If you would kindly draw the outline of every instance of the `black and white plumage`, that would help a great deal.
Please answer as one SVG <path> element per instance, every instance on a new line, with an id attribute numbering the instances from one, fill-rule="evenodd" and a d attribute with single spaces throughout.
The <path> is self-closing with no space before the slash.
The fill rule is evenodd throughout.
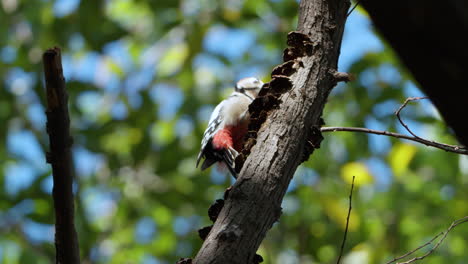
<path id="1" fill-rule="evenodd" d="M 197 167 L 202 157 L 206 158 L 201 165 L 201 169 L 204 170 L 216 162 L 222 162 L 227 166 L 233 177 L 238 178 L 235 169 L 235 160 L 242 147 L 243 139 L 247 130 L 249 118 L 248 106 L 255 98 L 263 85 L 262 81 L 254 77 L 248 77 L 238 81 L 235 87 L 235 91 L 226 99 L 217 105 L 212 113 L 203 137 L 201 144 L 201 148 L 197 160 Z"/>

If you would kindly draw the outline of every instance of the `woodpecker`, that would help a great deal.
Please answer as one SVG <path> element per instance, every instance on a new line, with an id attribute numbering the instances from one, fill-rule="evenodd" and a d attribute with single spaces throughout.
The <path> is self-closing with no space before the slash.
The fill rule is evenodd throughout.
<path id="1" fill-rule="evenodd" d="M 260 80 L 254 77 L 248 77 L 240 80 L 236 83 L 234 92 L 226 99 L 217 105 L 211 115 L 201 143 L 201 149 L 198 155 L 196 167 L 197 167 L 202 157 L 206 158 L 201 165 L 201 170 L 204 170 L 216 162 L 223 162 L 232 174 L 234 178 L 238 178 L 235 169 L 235 160 L 239 152 L 242 148 L 243 139 L 247 131 L 248 127 L 249 117 L 248 106 L 257 96 L 264 83 Z"/>

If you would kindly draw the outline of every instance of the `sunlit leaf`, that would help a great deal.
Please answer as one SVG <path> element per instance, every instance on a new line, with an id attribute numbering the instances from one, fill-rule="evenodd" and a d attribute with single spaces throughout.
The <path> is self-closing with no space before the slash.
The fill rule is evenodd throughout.
<path id="1" fill-rule="evenodd" d="M 173 130 L 174 126 L 173 122 L 166 122 L 160 121 L 152 127 L 151 134 L 153 141 L 157 144 L 159 144 L 164 145 L 169 143 L 173 140 L 174 140 L 176 135 Z"/>
<path id="2" fill-rule="evenodd" d="M 166 226 L 170 224 L 172 220 L 172 215 L 169 209 L 163 206 L 158 206 L 153 210 L 152 214 L 153 218 L 159 226 Z"/>
<path id="3" fill-rule="evenodd" d="M 466 251 L 466 247 L 467 243 L 465 239 L 458 235 L 453 235 L 452 233 L 452 236 L 449 241 L 450 245 L 449 247 L 448 247 L 452 254 L 454 254 L 458 256 L 462 256 L 464 255 Z"/>
<path id="4" fill-rule="evenodd" d="M 346 222 L 348 211 L 348 204 L 345 204 L 338 200 L 330 198 L 324 198 L 322 201 L 324 208 L 326 214 L 336 223 L 344 230 L 346 226 Z M 360 219 L 359 215 L 355 211 L 351 211 L 350 219 L 348 227 L 350 231 L 355 231 L 359 227 L 360 223 Z"/>
<path id="5" fill-rule="evenodd" d="M 149 7 L 145 1 L 137 1 L 139 2 L 124 0 L 113 0 L 106 3 L 106 11 L 109 17 L 121 24 L 128 29 L 138 34 L 148 34 L 151 28 L 152 18 L 152 13 Z"/>
<path id="6" fill-rule="evenodd" d="M 318 256 L 320 261 L 323 262 L 329 262 L 334 259 L 335 259 L 337 253 L 336 248 L 335 246 L 330 245 L 326 245 L 321 247 L 318 249 Z"/>
<path id="7" fill-rule="evenodd" d="M 368 184 L 373 182 L 373 178 L 365 164 L 358 162 L 352 162 L 345 164 L 341 169 L 341 176 L 347 183 L 351 184 L 352 182 L 353 176 L 355 176 L 355 179 L 354 184 L 357 186 Z"/>
<path id="8" fill-rule="evenodd" d="M 342 262 L 346 264 L 359 263 L 363 264 L 367 263 L 371 263 L 371 253 L 373 253 L 367 244 L 362 243 L 355 246 L 344 258 Z"/>
<path id="9" fill-rule="evenodd" d="M 110 58 L 106 58 L 105 60 L 105 64 L 110 70 L 113 73 L 120 77 L 123 77 L 124 73 L 124 71 L 115 61 Z"/>
<path id="10" fill-rule="evenodd" d="M 114 130 L 114 132 L 110 134 L 105 136 L 102 143 L 104 148 L 109 151 L 120 154 L 124 155 L 129 153 L 133 145 L 139 143 L 142 137 L 141 131 L 139 129 L 126 127 L 120 127 Z"/>
<path id="11" fill-rule="evenodd" d="M 176 237 L 174 233 L 170 232 L 162 232 L 159 237 L 153 244 L 154 249 L 154 253 L 158 255 L 162 255 L 167 254 L 173 251 L 175 246 L 176 246 Z"/>
<path id="12" fill-rule="evenodd" d="M 403 143 L 402 143 L 395 145 L 392 149 L 389 155 L 389 161 L 392 169 L 394 173 L 397 178 L 403 175 L 405 171 L 406 171 L 416 152 L 416 147 L 412 145 Z"/>
<path id="13" fill-rule="evenodd" d="M 164 55 L 159 62 L 158 67 L 158 76 L 164 77 L 172 74 L 179 70 L 182 65 L 185 61 L 188 55 L 189 50 L 187 43 L 181 43 L 173 46 L 168 50 L 166 51 Z"/>

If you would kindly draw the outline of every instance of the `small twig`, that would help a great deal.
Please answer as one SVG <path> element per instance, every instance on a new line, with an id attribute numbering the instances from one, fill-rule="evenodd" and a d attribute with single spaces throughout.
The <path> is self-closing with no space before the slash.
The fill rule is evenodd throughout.
<path id="1" fill-rule="evenodd" d="M 321 127 L 321 132 L 349 131 L 350 132 L 360 132 L 364 133 L 382 135 L 414 141 L 428 146 L 459 154 L 468 155 L 468 149 L 465 147 L 440 143 L 423 139 L 424 138 L 415 137 L 401 134 L 392 132 L 376 130 L 366 128 L 354 127 Z"/>
<path id="2" fill-rule="evenodd" d="M 355 176 L 353 176 L 352 181 L 352 183 L 349 198 L 349 207 L 346 221 L 346 225 L 343 239 L 340 250 L 340 252 L 339 256 L 337 260 L 337 264 L 339 264 L 342 257 L 346 240 L 348 231 L 349 223 L 350 216 L 352 208 L 352 197 L 354 185 Z"/>
<path id="3" fill-rule="evenodd" d="M 390 261 L 385 264 L 390 264 L 411 255 L 420 249 L 425 247 L 430 244 L 439 237 L 442 236 L 442 238 L 427 252 L 423 255 L 418 257 L 415 257 L 407 261 L 403 262 L 399 262 L 398 264 L 407 264 L 412 263 L 416 261 L 421 260 L 433 253 L 441 244 L 445 239 L 450 231 L 457 226 L 463 223 L 468 222 L 468 216 L 463 217 L 463 218 L 456 220 L 451 224 L 447 230 L 436 235 L 436 236 L 426 243 L 405 254 Z"/>
<path id="4" fill-rule="evenodd" d="M 418 139 L 420 139 L 426 142 L 429 142 L 433 144 L 437 144 L 437 145 L 446 147 L 451 148 L 459 149 L 464 147 L 453 145 L 451 145 L 440 143 L 422 138 L 416 135 L 402 119 L 400 115 L 400 112 L 406 107 L 409 102 L 421 100 L 425 99 L 429 99 L 429 97 L 425 96 L 421 97 L 411 97 L 407 98 L 404 102 L 395 113 L 401 125 L 413 136 Z"/>
<path id="5" fill-rule="evenodd" d="M 417 251 L 431 244 L 432 242 L 443 234 L 443 232 L 442 232 L 438 234 L 429 241 L 422 245 L 414 249 L 399 257 L 397 257 L 390 261 L 385 264 L 389 264 L 407 257 L 411 255 Z"/>
<path id="6" fill-rule="evenodd" d="M 43 60 L 45 79 L 47 106 L 46 114 L 47 116 L 47 123 L 46 128 L 49 135 L 50 147 L 50 152 L 46 155 L 48 163 L 52 164 L 53 186 L 53 190 L 52 194 L 54 202 L 55 216 L 55 233 L 56 263 L 79 264 L 80 262 L 78 239 L 74 223 L 74 202 L 72 186 L 74 172 L 72 155 L 71 151 L 72 139 L 70 133 L 70 122 L 68 108 L 68 96 L 66 90 L 61 61 L 61 53 L 59 48 L 53 48 L 46 51 L 43 55 Z"/>
<path id="7" fill-rule="evenodd" d="M 405 100 L 405 101 L 399 108 L 395 113 L 401 125 L 412 135 L 416 138 L 421 138 L 416 135 L 416 134 L 412 132 L 409 128 L 403 121 L 400 116 L 400 112 L 406 107 L 409 102 L 414 101 L 425 99 L 430 99 L 427 97 L 410 97 Z"/>
<path id="8" fill-rule="evenodd" d="M 359 4 L 361 0 L 357 0 L 355 4 L 347 14 L 346 16 L 349 17 L 349 16 Z"/>

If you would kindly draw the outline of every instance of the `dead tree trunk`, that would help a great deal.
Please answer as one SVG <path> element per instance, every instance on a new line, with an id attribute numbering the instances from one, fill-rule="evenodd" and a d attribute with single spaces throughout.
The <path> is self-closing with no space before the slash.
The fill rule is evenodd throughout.
<path id="1" fill-rule="evenodd" d="M 249 109 L 251 113 L 252 119 L 249 129 L 249 136 L 242 156 L 247 156 L 237 181 L 227 195 L 225 203 L 212 229 L 193 262 L 203 264 L 210 263 L 254 263 L 255 254 L 266 233 L 278 219 L 281 213 L 281 203 L 291 179 L 298 166 L 307 159 L 314 149 L 318 148 L 322 138 L 318 128 L 321 124 L 321 114 L 330 91 L 336 84 L 335 75 L 347 11 L 349 7 L 349 1 L 337 0 L 302 0 L 300 6 L 297 32 L 293 32 L 288 35 L 289 48 L 284 51 L 284 63 L 274 69 L 269 87 L 265 87 Z"/>

